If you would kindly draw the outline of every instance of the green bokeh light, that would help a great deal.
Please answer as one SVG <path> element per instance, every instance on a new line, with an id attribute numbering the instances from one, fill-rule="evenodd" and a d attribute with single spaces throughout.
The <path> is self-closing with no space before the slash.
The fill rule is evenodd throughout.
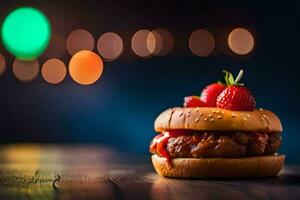
<path id="1" fill-rule="evenodd" d="M 2 25 L 1 32 L 2 40 L 5 48 L 13 55 L 19 59 L 28 60 L 35 59 L 44 52 L 47 47 L 49 43 L 51 32 L 51 26 L 47 17 L 40 11 L 34 8 L 30 7 L 22 7 L 12 11 L 5 19 Z"/>

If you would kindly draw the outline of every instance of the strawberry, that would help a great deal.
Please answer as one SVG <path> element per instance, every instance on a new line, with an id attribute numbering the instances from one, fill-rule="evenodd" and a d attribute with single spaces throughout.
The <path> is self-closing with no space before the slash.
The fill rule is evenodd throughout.
<path id="1" fill-rule="evenodd" d="M 242 84 L 238 83 L 241 78 L 243 74 L 243 70 L 240 70 L 240 72 L 236 79 L 234 81 L 232 74 L 228 72 L 224 72 L 226 73 L 225 79 L 228 86 L 229 85 L 225 90 L 223 90 L 217 98 L 216 105 L 219 108 L 238 111 L 251 111 L 255 109 L 256 103 L 254 98 L 250 91 Z"/>
<path id="2" fill-rule="evenodd" d="M 214 83 L 205 87 L 201 94 L 201 98 L 200 99 L 205 103 L 206 107 L 216 107 L 216 102 L 217 98 L 222 91 L 226 88 L 225 84 L 219 83 Z"/>
<path id="3" fill-rule="evenodd" d="M 184 104 L 183 102 L 184 107 L 205 107 L 205 103 L 201 101 L 200 97 L 198 96 L 188 96 L 184 98 Z"/>
<path id="4" fill-rule="evenodd" d="M 255 109 L 255 104 L 256 104 L 253 96 L 249 90 L 246 87 L 242 86 L 237 86 L 233 85 L 228 87 L 218 96 L 217 101 L 217 107 L 230 110 L 243 111 L 251 111 Z"/>

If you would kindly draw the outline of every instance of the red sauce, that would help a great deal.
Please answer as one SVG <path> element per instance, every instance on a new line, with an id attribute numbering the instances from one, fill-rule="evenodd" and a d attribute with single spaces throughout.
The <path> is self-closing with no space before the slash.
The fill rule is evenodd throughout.
<path id="1" fill-rule="evenodd" d="M 150 148 L 152 148 L 156 146 L 156 149 L 159 155 L 160 156 L 166 159 L 169 164 L 171 165 L 172 158 L 171 157 L 166 149 L 167 145 L 169 139 L 173 137 L 177 137 L 182 135 L 186 135 L 188 133 L 187 131 L 179 130 L 174 130 L 170 131 L 167 131 L 163 132 L 159 135 L 156 136 L 153 140 L 150 146 Z"/>

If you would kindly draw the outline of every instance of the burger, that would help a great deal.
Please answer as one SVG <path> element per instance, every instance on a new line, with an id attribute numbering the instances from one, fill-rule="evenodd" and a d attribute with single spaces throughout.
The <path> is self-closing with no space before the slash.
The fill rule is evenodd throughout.
<path id="1" fill-rule="evenodd" d="M 252 94 L 244 85 L 239 82 L 243 74 L 242 69 L 235 80 L 230 72 L 225 71 L 225 83 L 214 83 L 209 85 L 202 91 L 201 96 L 189 96 L 184 99 L 184 107 L 179 107 L 171 108 L 161 113 L 156 119 L 154 125 L 155 131 L 160 133 L 154 137 L 150 145 L 150 151 L 152 154 L 152 161 L 154 168 L 158 174 L 165 177 L 182 178 L 243 178 L 266 177 L 278 175 L 284 164 L 285 156 L 277 153 L 281 144 L 281 138 L 282 126 L 280 120 L 273 112 L 260 108 L 257 110 L 255 100 Z"/>

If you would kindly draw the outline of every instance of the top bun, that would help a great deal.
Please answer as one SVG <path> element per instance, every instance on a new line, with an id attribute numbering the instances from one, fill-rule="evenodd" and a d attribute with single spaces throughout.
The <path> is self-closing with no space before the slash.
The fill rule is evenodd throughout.
<path id="1" fill-rule="evenodd" d="M 279 119 L 272 111 L 266 110 L 261 109 L 252 111 L 235 111 L 223 109 L 212 107 L 199 107 L 195 108 L 178 107 L 172 108 L 165 111 L 160 114 L 155 121 L 154 125 L 155 131 L 160 132 L 167 130 L 182 129 L 205 131 L 246 131 L 269 132 L 282 132 L 282 127 L 281 123 Z"/>

